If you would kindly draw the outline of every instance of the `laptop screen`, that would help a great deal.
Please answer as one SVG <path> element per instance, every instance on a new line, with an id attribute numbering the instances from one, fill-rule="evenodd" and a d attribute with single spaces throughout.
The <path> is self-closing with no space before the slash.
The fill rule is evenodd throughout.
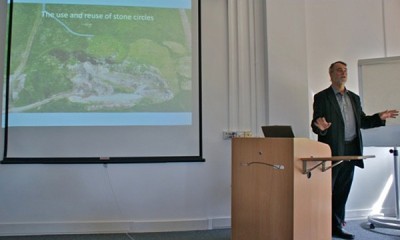
<path id="1" fill-rule="evenodd" d="M 273 126 L 262 126 L 262 130 L 264 134 L 265 137 L 288 138 L 294 138 L 294 134 L 292 130 L 291 126 L 275 125 Z"/>

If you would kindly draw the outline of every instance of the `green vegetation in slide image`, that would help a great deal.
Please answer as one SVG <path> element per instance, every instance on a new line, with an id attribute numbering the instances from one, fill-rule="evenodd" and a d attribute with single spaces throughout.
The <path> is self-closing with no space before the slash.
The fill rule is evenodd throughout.
<path id="1" fill-rule="evenodd" d="M 21 4 L 15 3 L 13 13 L 13 25 L 12 40 L 9 112 L 76 112 L 99 111 L 106 112 L 123 111 L 127 112 L 138 111 L 190 111 L 192 99 L 192 78 L 191 31 L 184 27 L 192 25 L 190 11 L 178 9 L 171 9 L 113 6 L 115 7 L 79 5 L 35 4 Z M 185 104 L 175 104 L 180 101 Z"/>

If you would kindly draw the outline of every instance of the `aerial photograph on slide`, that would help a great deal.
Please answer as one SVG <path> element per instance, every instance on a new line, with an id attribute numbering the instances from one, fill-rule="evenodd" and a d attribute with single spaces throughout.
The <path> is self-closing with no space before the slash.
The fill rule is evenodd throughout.
<path id="1" fill-rule="evenodd" d="M 12 20 L 11 48 L 8 109 L 9 113 L 106 112 L 187 112 L 192 110 L 193 85 L 192 70 L 192 18 L 190 9 L 169 7 L 123 6 L 111 6 L 71 4 L 21 3 L 15 2 L 13 7 Z"/>

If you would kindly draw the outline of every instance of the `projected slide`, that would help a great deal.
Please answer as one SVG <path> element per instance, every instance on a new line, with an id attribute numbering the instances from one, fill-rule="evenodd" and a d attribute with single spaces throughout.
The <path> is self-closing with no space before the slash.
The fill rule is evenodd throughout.
<path id="1" fill-rule="evenodd" d="M 14 1 L 13 10 L 13 25 L 11 49 L 11 71 L 9 87 L 9 126 L 93 126 L 126 125 L 191 125 L 193 120 L 193 99 L 197 97 L 197 79 L 193 79 L 192 64 L 191 0 L 93 1 L 40 1 Z"/>

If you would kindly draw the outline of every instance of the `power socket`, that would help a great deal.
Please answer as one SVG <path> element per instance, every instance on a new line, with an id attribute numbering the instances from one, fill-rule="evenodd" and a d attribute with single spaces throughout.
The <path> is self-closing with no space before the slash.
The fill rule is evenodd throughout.
<path id="1" fill-rule="evenodd" d="M 223 139 L 226 140 L 237 137 L 252 137 L 252 132 L 247 130 L 248 131 L 223 131 Z"/>

